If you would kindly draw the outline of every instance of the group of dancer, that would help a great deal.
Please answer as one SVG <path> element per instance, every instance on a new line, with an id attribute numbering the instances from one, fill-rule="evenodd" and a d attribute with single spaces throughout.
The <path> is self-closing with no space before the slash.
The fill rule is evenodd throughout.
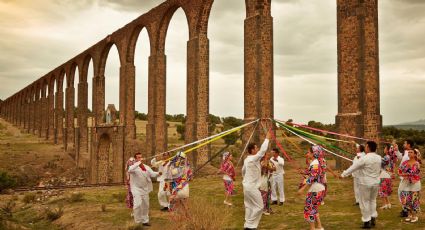
<path id="1" fill-rule="evenodd" d="M 384 204 L 379 208 L 382 210 L 387 209 L 391 209 L 392 206 L 389 198 L 392 193 L 393 180 L 396 178 L 395 164 L 400 161 L 397 173 L 400 177 L 400 183 L 398 189 L 398 197 L 402 206 L 401 217 L 405 217 L 404 221 L 414 223 L 418 221 L 418 212 L 420 208 L 420 192 L 421 188 L 420 173 L 421 156 L 419 150 L 413 148 L 414 143 L 410 140 L 406 140 L 403 145 L 404 153 L 400 152 L 397 143 L 386 144 L 384 148 L 384 156 L 376 155 L 377 145 L 374 141 L 368 141 L 365 146 L 361 145 L 357 145 L 357 153 L 353 161 L 353 165 L 343 172 L 341 176 L 346 177 L 351 174 L 354 179 L 354 189 L 356 204 L 360 206 L 363 224 L 362 228 L 367 229 L 376 226 L 376 219 L 378 215 L 376 201 L 378 194 Z"/>
<path id="2" fill-rule="evenodd" d="M 389 197 L 392 192 L 392 186 L 396 172 L 395 165 L 399 160 L 398 174 L 401 180 L 398 190 L 398 196 L 402 206 L 401 216 L 405 217 L 405 221 L 414 222 L 418 221 L 419 202 L 421 186 L 420 181 L 420 153 L 417 149 L 413 149 L 413 142 L 407 139 L 404 144 L 404 153 L 400 152 L 396 144 L 385 145 L 383 158 L 377 154 L 377 144 L 373 141 L 368 141 L 365 146 L 357 144 L 357 153 L 353 160 L 353 164 L 338 177 L 343 178 L 351 175 L 354 179 L 354 190 L 356 205 L 359 205 L 361 212 L 362 228 L 371 228 L 375 226 L 378 214 L 376 208 L 376 199 L 379 194 L 383 201 L 382 210 L 391 208 Z M 192 171 L 185 153 L 180 152 L 171 158 L 167 153 L 152 159 L 151 163 L 152 167 L 157 168 L 157 172 L 153 171 L 149 166 L 145 165 L 141 154 L 137 153 L 126 164 L 128 190 L 127 199 L 127 206 L 132 209 L 132 214 L 136 223 L 140 223 L 149 227 L 149 194 L 152 190 L 151 178 L 156 176 L 159 183 L 158 200 L 162 211 L 176 211 L 178 206 L 185 210 L 185 202 L 189 195 L 189 182 L 192 177 Z M 262 215 L 270 215 L 272 211 L 271 204 L 281 205 L 285 202 L 284 187 L 284 160 L 277 149 L 268 150 L 272 134 L 270 130 L 260 148 L 252 142 L 248 145 L 242 169 L 242 179 L 245 211 L 244 229 L 257 229 Z M 302 194 L 307 191 L 305 200 L 304 217 L 309 224 L 310 230 L 324 230 L 319 215 L 319 206 L 324 204 L 327 191 L 327 185 L 326 172 L 329 171 L 336 175 L 326 164 L 324 148 L 318 145 L 312 145 L 306 155 L 307 168 L 302 172 L 303 178 L 299 186 L 298 194 Z M 225 152 L 222 156 L 222 161 L 217 174 L 223 174 L 224 192 L 224 205 L 233 206 L 231 197 L 235 194 L 234 183 L 236 175 L 231 153 Z"/>

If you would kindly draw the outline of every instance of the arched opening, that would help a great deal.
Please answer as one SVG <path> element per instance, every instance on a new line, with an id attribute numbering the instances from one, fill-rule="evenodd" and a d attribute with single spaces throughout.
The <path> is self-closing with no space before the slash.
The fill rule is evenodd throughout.
<path id="1" fill-rule="evenodd" d="M 187 89 L 187 76 L 187 43 L 189 35 L 188 24 L 184 11 L 179 7 L 174 13 L 168 26 L 165 45 L 165 53 L 167 57 L 166 74 L 166 118 L 168 125 L 168 142 L 171 144 L 182 142 L 184 138 L 184 129 L 178 127 L 183 127 L 187 109 Z"/>
<path id="2" fill-rule="evenodd" d="M 78 113 L 79 109 L 80 109 L 78 104 L 79 98 L 79 87 L 78 85 L 80 77 L 79 67 L 76 64 L 74 71 L 73 82 L 74 94 L 73 101 L 74 99 L 73 110 L 73 114 L 72 112 L 73 120 L 73 126 L 71 127 L 77 127 L 79 126 L 78 117 Z"/>
<path id="3" fill-rule="evenodd" d="M 215 39 L 210 39 L 210 113 L 217 116 L 224 117 L 232 116 L 243 119 L 244 113 L 244 33 L 245 1 L 233 1 L 230 3 L 227 1 L 215 1 L 212 6 L 208 26 L 208 34 L 213 35 Z"/>
<path id="4" fill-rule="evenodd" d="M 120 100 L 120 93 L 119 95 L 120 87 L 120 60 L 118 50 L 114 43 L 109 49 L 109 51 L 107 54 L 105 68 L 105 106 L 104 110 L 106 110 L 111 103 L 113 105 L 119 114 L 120 110 L 119 106 Z M 119 123 L 120 121 L 118 120 L 119 116 L 116 116 L 117 120 L 111 122 L 114 123 Z"/>
<path id="5" fill-rule="evenodd" d="M 93 117 L 94 119 L 93 108 L 93 89 L 94 71 L 93 62 L 92 58 L 90 58 L 87 73 L 87 95 L 88 93 L 87 98 L 88 118 L 88 127 L 93 127 L 94 122 Z"/>
<path id="6" fill-rule="evenodd" d="M 111 139 L 108 134 L 104 134 L 100 137 L 97 158 L 97 163 L 98 183 L 107 183 L 112 182 L 112 175 L 111 177 L 113 161 L 111 160 L 113 159 L 112 152 L 112 144 Z"/>
<path id="7" fill-rule="evenodd" d="M 150 47 L 150 43 L 148 33 L 146 29 L 142 29 L 138 36 L 135 50 L 134 59 L 134 64 L 136 68 L 135 83 L 135 114 L 136 136 L 139 140 L 146 141 L 146 130 L 148 107 L 148 75 L 149 65 Z"/>

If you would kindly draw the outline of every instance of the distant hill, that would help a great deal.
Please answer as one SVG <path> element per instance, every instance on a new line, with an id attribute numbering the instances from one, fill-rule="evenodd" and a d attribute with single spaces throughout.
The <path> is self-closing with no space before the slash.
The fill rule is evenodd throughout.
<path id="1" fill-rule="evenodd" d="M 399 124 L 396 126 L 401 125 L 425 125 L 425 119 L 423 119 L 416 121 L 412 122 L 408 122 Z"/>
<path id="2" fill-rule="evenodd" d="M 416 130 L 424 130 L 425 132 L 425 119 L 421 119 L 421 120 L 411 122 L 407 122 L 399 124 L 393 125 L 386 125 L 387 127 L 391 126 L 395 127 L 399 129 L 407 130 L 411 129 Z"/>

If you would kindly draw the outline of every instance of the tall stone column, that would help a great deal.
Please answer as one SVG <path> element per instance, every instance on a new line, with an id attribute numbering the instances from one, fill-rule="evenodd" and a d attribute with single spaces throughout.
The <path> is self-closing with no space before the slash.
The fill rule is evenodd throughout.
<path id="1" fill-rule="evenodd" d="M 54 96 L 55 98 L 54 91 L 54 87 L 53 85 L 49 85 L 48 104 L 48 127 L 47 138 L 53 140 L 54 138 L 54 120 L 55 114 L 54 116 L 55 111 L 54 104 Z"/>
<path id="2" fill-rule="evenodd" d="M 105 75 L 101 75 L 96 77 L 94 84 L 95 84 L 94 90 L 93 101 L 94 101 L 93 106 L 95 117 L 95 121 L 96 125 L 98 125 L 104 123 L 105 102 Z"/>
<path id="3" fill-rule="evenodd" d="M 41 101 L 41 121 L 40 137 L 46 137 L 48 126 L 47 128 L 48 122 L 48 111 L 47 106 L 48 106 L 46 94 L 46 89 L 43 85 L 43 89 Z"/>
<path id="4" fill-rule="evenodd" d="M 65 115 L 66 113 L 66 124 L 65 122 L 66 130 L 66 138 L 65 142 L 67 143 L 66 146 L 68 148 L 70 144 L 73 146 L 74 138 L 74 96 L 75 90 L 73 86 L 68 86 L 66 90 L 66 96 L 65 100 L 66 104 L 66 110 Z"/>
<path id="5" fill-rule="evenodd" d="M 35 99 L 34 116 L 35 114 L 34 119 L 35 124 L 34 129 L 34 134 L 36 134 L 40 135 L 40 133 L 39 131 L 41 126 L 40 122 L 41 116 L 41 101 L 40 92 L 38 91 L 37 90 Z"/>
<path id="6" fill-rule="evenodd" d="M 56 137 L 57 143 L 64 143 L 63 130 L 64 109 L 63 108 L 63 88 L 58 86 L 58 90 L 56 93 L 56 117 L 55 121 L 56 123 L 55 127 L 56 131 Z"/>
<path id="7" fill-rule="evenodd" d="M 88 149 L 88 96 L 88 84 L 85 80 L 85 82 L 80 82 L 78 85 L 78 120 L 80 136 L 80 151 L 83 153 L 87 153 Z"/>
<path id="8" fill-rule="evenodd" d="M 187 117 L 185 127 L 186 128 L 185 139 L 186 143 L 189 143 L 199 139 L 205 138 L 209 135 L 208 128 L 209 100 L 209 41 L 205 34 L 189 40 L 187 44 L 187 74 L 188 72 L 187 81 Z M 205 146 L 192 153 L 193 161 L 192 161 L 194 165 L 198 164 L 202 164 L 208 161 L 208 156 L 209 150 L 208 146 Z"/>
<path id="9" fill-rule="evenodd" d="M 273 93 L 274 89 L 273 80 L 273 19 L 270 13 L 271 8 L 270 1 L 246 0 L 247 12 L 247 17 L 244 22 L 244 111 L 244 119 L 246 123 L 261 118 L 274 118 L 274 104 Z M 254 136 L 252 141 L 258 143 L 266 136 L 259 126 Z M 252 131 L 253 126 L 244 129 L 243 136 L 244 143 L 247 142 Z"/>
<path id="10" fill-rule="evenodd" d="M 120 79 L 122 79 L 121 83 L 124 84 L 125 90 L 122 92 L 120 91 L 120 116 L 122 112 L 125 127 L 124 131 L 125 135 L 124 155 L 126 160 L 127 158 L 134 154 L 135 147 L 134 145 L 134 141 L 136 138 L 135 113 L 134 114 L 135 108 L 135 66 L 131 63 L 127 63 L 120 67 Z"/>
<path id="11" fill-rule="evenodd" d="M 336 123 L 338 132 L 373 139 L 378 139 L 382 128 L 382 119 L 380 113 L 379 78 L 379 58 L 378 35 L 378 0 L 337 0 L 337 35 L 338 57 L 338 113 L 336 117 Z"/>
<path id="12" fill-rule="evenodd" d="M 166 98 L 166 58 L 165 54 L 158 54 L 149 56 L 148 91 L 148 113 L 147 136 L 147 152 L 150 156 L 156 153 L 165 151 L 167 146 L 167 126 L 165 118 L 166 106 L 165 108 Z"/>

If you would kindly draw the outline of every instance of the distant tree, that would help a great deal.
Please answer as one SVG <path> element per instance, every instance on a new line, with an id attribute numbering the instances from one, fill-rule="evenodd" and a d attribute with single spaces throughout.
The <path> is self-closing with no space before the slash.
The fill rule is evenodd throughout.
<path id="1" fill-rule="evenodd" d="M 233 117 L 227 117 L 223 118 L 223 131 L 231 129 L 235 127 L 241 126 L 243 123 L 243 121 L 244 120 Z M 224 141 L 225 141 L 226 145 L 234 145 L 237 141 L 239 139 L 239 135 L 238 132 L 234 132 L 223 137 Z"/>
<path id="2" fill-rule="evenodd" d="M 3 190 L 15 187 L 17 182 L 16 179 L 7 174 L 6 172 L 0 171 L 0 194 Z"/>
<path id="3" fill-rule="evenodd" d="M 185 125 L 183 124 L 180 125 L 180 124 L 176 126 L 176 130 L 180 135 L 180 140 L 184 140 L 185 138 Z"/>

